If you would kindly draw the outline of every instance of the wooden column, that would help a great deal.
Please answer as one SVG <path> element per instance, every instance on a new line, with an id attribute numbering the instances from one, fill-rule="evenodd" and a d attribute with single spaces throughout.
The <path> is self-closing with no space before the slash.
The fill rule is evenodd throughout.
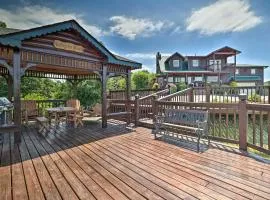
<path id="1" fill-rule="evenodd" d="M 103 65 L 102 74 L 102 91 L 101 89 L 102 95 L 102 128 L 106 128 L 107 126 L 107 93 L 106 89 L 107 79 L 107 66 Z"/>
<path id="2" fill-rule="evenodd" d="M 13 82 L 12 77 L 13 76 L 9 75 L 7 77 L 8 93 L 8 97 L 9 101 L 12 101 L 13 91 Z"/>
<path id="3" fill-rule="evenodd" d="M 131 98 L 131 70 L 129 69 L 127 70 L 126 81 L 126 92 L 127 108 L 127 112 L 130 113 L 131 113 L 131 100 L 130 102 Z M 129 114 L 127 120 L 127 124 L 130 124 L 131 120 L 131 114 Z"/>
<path id="4" fill-rule="evenodd" d="M 236 79 L 236 54 L 235 52 L 234 59 L 234 82 Z"/>
<path id="5" fill-rule="evenodd" d="M 18 49 L 14 49 L 13 58 L 13 83 L 14 105 L 14 122 L 17 127 L 18 127 L 19 131 L 16 131 L 14 134 L 14 139 L 15 143 L 17 143 L 21 141 L 21 97 L 20 99 L 21 91 L 21 71 L 20 54 L 20 50 Z"/>
<path id="6" fill-rule="evenodd" d="M 248 117 L 246 105 L 247 103 L 247 95 L 245 94 L 239 94 L 239 100 L 240 98 L 239 105 L 239 149 L 242 150 L 246 151 L 247 149 L 247 140 L 248 122 Z"/>
<path id="7" fill-rule="evenodd" d="M 135 94 L 135 103 L 134 107 L 135 105 L 134 111 L 135 109 L 135 126 L 138 126 L 139 124 L 140 110 L 139 105 L 140 107 L 139 103 L 139 99 L 140 97 L 138 93 L 136 96 Z"/>

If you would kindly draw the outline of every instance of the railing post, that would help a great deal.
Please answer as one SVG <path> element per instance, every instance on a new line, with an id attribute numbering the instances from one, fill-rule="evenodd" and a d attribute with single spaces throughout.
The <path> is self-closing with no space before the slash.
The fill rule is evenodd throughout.
<path id="1" fill-rule="evenodd" d="M 194 88 L 192 87 L 189 93 L 189 102 L 194 102 Z"/>
<path id="2" fill-rule="evenodd" d="M 268 86 L 268 104 L 270 104 L 270 86 Z"/>
<path id="3" fill-rule="evenodd" d="M 139 94 L 136 94 L 135 97 L 134 109 L 135 115 L 135 126 L 138 126 L 139 122 L 140 113 L 139 100 L 140 97 Z"/>
<path id="4" fill-rule="evenodd" d="M 159 96 L 155 95 L 153 97 L 153 105 L 152 103 L 153 108 L 152 106 L 153 112 L 153 124 L 155 121 L 155 117 L 158 113 L 158 108 L 157 101 L 158 97 Z"/>
<path id="5" fill-rule="evenodd" d="M 248 122 L 248 117 L 246 105 L 247 103 L 247 95 L 245 94 L 239 94 L 239 129 L 239 149 L 242 150 L 247 151 L 247 140 Z"/>
<path id="6" fill-rule="evenodd" d="M 210 86 L 205 86 L 206 90 L 206 102 L 210 102 L 211 89 Z"/>

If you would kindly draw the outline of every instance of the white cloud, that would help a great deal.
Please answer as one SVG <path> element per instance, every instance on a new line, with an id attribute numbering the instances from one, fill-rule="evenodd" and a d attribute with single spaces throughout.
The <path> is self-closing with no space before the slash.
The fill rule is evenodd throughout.
<path id="1" fill-rule="evenodd" d="M 186 31 L 198 31 L 202 34 L 207 35 L 211 35 L 217 33 L 235 32 L 239 32 L 247 30 L 252 28 L 261 23 L 262 23 L 262 18 L 255 15 L 254 11 L 251 10 L 249 2 L 246 0 L 220 0 L 212 4 L 194 11 L 191 15 L 186 21 L 187 26 L 186 27 Z"/>
<path id="2" fill-rule="evenodd" d="M 130 54 L 126 54 L 125 56 L 131 59 L 155 59 L 155 55 L 156 57 L 155 53 L 128 53 Z"/>
<path id="3" fill-rule="evenodd" d="M 138 59 L 143 60 L 148 59 L 155 60 L 156 56 L 156 54 L 157 52 L 153 53 L 131 53 L 125 54 L 125 57 L 132 59 Z M 172 54 L 169 53 L 161 53 L 162 56 L 168 56 Z"/>
<path id="4" fill-rule="evenodd" d="M 139 36 L 146 37 L 153 35 L 153 34 L 162 30 L 173 26 L 174 24 L 173 22 L 165 21 L 153 21 L 149 19 L 139 18 L 134 18 L 123 16 L 114 16 L 109 19 L 113 22 L 113 24 L 110 28 L 111 32 L 118 34 L 122 36 L 131 40 L 133 40 L 137 37 Z"/>
<path id="5" fill-rule="evenodd" d="M 27 29 L 43 25 L 74 19 L 91 34 L 95 37 L 99 37 L 107 33 L 97 26 L 88 24 L 82 17 L 82 16 L 75 13 L 69 12 L 66 13 L 62 11 L 54 10 L 50 8 L 41 6 L 28 6 L 26 7 L 21 7 L 14 10 L 8 10 L 0 8 L 0 20 L 6 22 L 7 26 L 11 28 L 23 29 Z"/>

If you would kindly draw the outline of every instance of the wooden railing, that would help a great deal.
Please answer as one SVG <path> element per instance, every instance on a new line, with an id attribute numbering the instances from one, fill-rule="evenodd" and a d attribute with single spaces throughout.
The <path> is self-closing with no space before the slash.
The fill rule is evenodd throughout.
<path id="1" fill-rule="evenodd" d="M 164 101 L 181 102 L 189 102 L 194 100 L 192 100 L 193 96 L 193 88 L 189 88 L 182 90 L 172 94 L 159 98 L 160 101 Z"/>
<path id="2" fill-rule="evenodd" d="M 37 105 L 38 113 L 41 116 L 45 114 L 46 108 L 50 108 L 55 107 L 65 106 L 66 105 L 66 101 L 64 100 L 35 100 Z"/>
<path id="3" fill-rule="evenodd" d="M 247 120 L 247 145 L 250 147 L 262 152 L 270 154 L 270 105 L 260 104 L 256 104 L 248 103 L 246 104 Z"/>
<path id="4" fill-rule="evenodd" d="M 124 90 L 112 90 L 114 91 L 109 91 L 109 98 L 112 99 L 126 99 L 126 91 Z M 159 90 L 151 89 L 145 89 L 141 90 L 132 90 L 131 92 L 131 96 L 133 97 L 138 94 L 141 97 L 143 97 L 154 93 L 158 91 Z"/>
<path id="5" fill-rule="evenodd" d="M 169 93 L 169 89 L 165 89 L 155 93 L 148 95 L 144 97 L 139 98 L 139 95 L 135 96 L 136 106 L 136 108 L 138 113 L 136 116 L 136 120 L 139 121 L 139 119 L 152 119 L 153 117 L 153 106 L 154 100 L 161 98 L 162 98 Z"/>
<path id="6" fill-rule="evenodd" d="M 236 87 L 227 87 L 221 86 L 223 87 L 210 87 L 209 90 L 209 94 L 208 92 L 210 102 L 228 103 L 239 102 L 238 94 L 246 94 L 249 102 L 255 102 L 267 104 L 270 104 L 270 94 L 269 96 L 270 90 L 270 86 L 256 86 Z"/>
<path id="7" fill-rule="evenodd" d="M 270 154 L 270 104 L 248 103 L 246 94 L 240 94 L 238 98 L 239 98 L 239 102 L 235 103 L 221 103 L 199 102 L 180 102 L 161 100 L 159 99 L 154 101 L 153 110 L 153 115 L 164 115 L 166 109 L 178 109 L 182 110 L 186 109 L 199 110 L 207 110 L 209 113 L 209 134 L 211 138 L 217 140 L 232 143 L 239 144 L 239 148 L 246 151 L 248 146 L 249 147 L 265 153 Z"/>
<path id="8" fill-rule="evenodd" d="M 228 104 L 224 103 L 209 103 L 201 102 L 203 103 L 191 102 L 175 102 L 171 101 L 157 100 L 154 107 L 154 115 L 164 115 L 166 109 L 182 110 L 186 109 L 191 110 L 189 109 L 196 110 L 207 110 L 209 113 L 209 133 L 212 139 L 234 143 L 238 143 L 239 134 L 238 125 L 238 110 L 239 104 L 237 103 Z"/>

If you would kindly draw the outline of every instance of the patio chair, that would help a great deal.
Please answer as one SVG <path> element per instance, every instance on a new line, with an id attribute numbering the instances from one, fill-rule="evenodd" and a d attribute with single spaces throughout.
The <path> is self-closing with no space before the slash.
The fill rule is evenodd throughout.
<path id="1" fill-rule="evenodd" d="M 66 104 L 67 107 L 71 107 L 75 108 L 75 111 L 68 114 L 67 117 L 67 122 L 71 122 L 73 123 L 75 128 L 79 127 L 77 126 L 79 125 L 83 126 L 83 121 L 82 121 L 84 117 L 83 112 L 83 111 L 80 105 L 80 101 L 77 99 L 71 99 L 67 101 Z"/>
<path id="2" fill-rule="evenodd" d="M 29 120 L 35 120 L 38 115 L 38 108 L 37 104 L 35 100 L 23 100 L 21 101 L 22 113 L 22 122 L 26 122 L 24 123 L 28 124 Z"/>

